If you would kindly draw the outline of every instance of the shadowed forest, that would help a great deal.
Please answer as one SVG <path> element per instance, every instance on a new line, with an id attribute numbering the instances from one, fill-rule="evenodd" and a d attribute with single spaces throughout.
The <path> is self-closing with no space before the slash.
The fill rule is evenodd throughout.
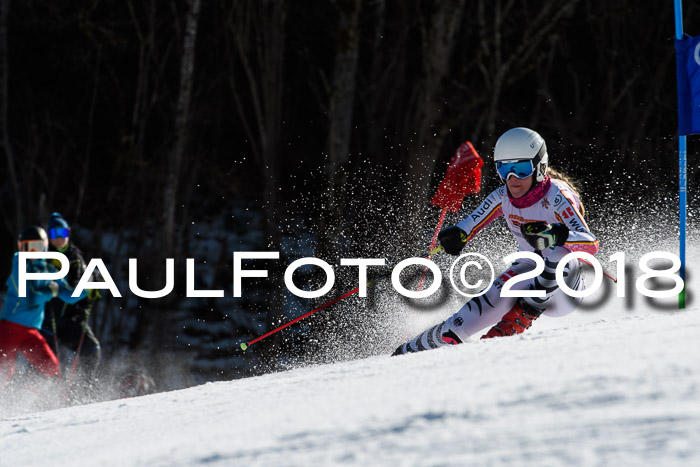
<path id="1" fill-rule="evenodd" d="M 57 210 L 85 232 L 80 246 L 89 257 L 104 257 L 109 266 L 117 261 L 100 239 L 110 235 L 129 245 L 129 257 L 139 258 L 141 288 L 161 288 L 164 258 L 175 257 L 180 270 L 193 254 L 191 239 L 208 237 L 197 225 L 224 219 L 239 238 L 254 233 L 239 250 L 282 251 L 281 261 L 267 264 L 271 278 L 280 278 L 285 265 L 300 256 L 315 256 L 337 263 L 338 257 L 405 257 L 406 252 L 423 252 L 438 214 L 428 201 L 444 175 L 447 162 L 461 142 L 471 141 L 484 159 L 482 195 L 499 185 L 490 159 L 497 136 L 515 125 L 535 128 L 546 140 L 552 164 L 579 180 L 588 200 L 636 202 L 641 197 L 668 197 L 668 211 L 676 212 L 678 184 L 676 90 L 673 3 L 588 0 L 451 0 L 447 1 L 323 0 L 311 2 L 296 0 L 72 1 L 0 0 L 0 142 L 2 146 L 0 270 L 6 278 L 18 231 L 27 224 L 45 225 L 50 213 Z M 105 347 L 182 349 L 168 339 L 182 323 L 169 311 L 180 307 L 182 293 L 153 303 L 153 311 L 137 317 L 126 334 L 116 323 L 103 326 Z M 238 303 L 265 325 L 227 328 L 228 337 L 252 338 L 286 319 L 287 300 L 276 287 L 261 285 L 256 301 Z M 221 253 L 208 259 L 217 283 L 231 302 L 231 243 L 223 242 Z M 689 197 L 694 199 L 700 177 L 697 143 L 690 138 L 688 158 Z M 199 322 L 221 322 L 221 303 L 209 298 L 192 311 Z M 684 24 L 689 35 L 700 34 L 700 7 L 687 1 Z M 278 358 L 271 348 L 285 344 L 273 338 L 261 348 L 256 364 Z M 255 373 L 246 362 L 246 370 L 202 371 L 208 379 Z M 310 235 L 305 248 L 284 246 L 285 236 Z M 132 308 L 127 302 L 105 298 L 102 311 Z M 239 208 L 253 214 L 247 224 L 229 213 Z M 235 350 L 218 348 L 211 358 L 235 355 Z M 610 188 L 622 179 L 625 190 Z M 347 290 L 340 276 L 337 292 Z"/>

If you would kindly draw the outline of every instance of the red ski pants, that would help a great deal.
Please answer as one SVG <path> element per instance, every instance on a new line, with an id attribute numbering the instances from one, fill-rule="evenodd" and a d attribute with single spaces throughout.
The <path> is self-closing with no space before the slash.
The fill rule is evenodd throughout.
<path id="1" fill-rule="evenodd" d="M 20 350 L 25 358 L 44 375 L 50 378 L 59 375 L 59 361 L 38 329 L 28 327 L 5 320 L 0 320 L 0 390 L 13 378 L 17 353 Z"/>

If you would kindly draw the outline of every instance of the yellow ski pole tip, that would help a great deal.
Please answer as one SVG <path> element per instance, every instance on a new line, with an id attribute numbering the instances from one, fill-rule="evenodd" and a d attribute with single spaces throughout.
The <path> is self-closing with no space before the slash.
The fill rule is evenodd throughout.
<path id="1" fill-rule="evenodd" d="M 247 349 L 248 345 L 245 343 L 241 343 L 240 346 L 243 351 L 245 351 Z"/>

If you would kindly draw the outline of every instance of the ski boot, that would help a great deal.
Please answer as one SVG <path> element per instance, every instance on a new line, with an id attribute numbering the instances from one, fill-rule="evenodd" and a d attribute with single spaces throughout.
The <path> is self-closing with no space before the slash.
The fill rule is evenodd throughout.
<path id="1" fill-rule="evenodd" d="M 512 309 L 502 317 L 501 321 L 491 328 L 481 339 L 497 337 L 509 336 L 522 333 L 531 326 L 533 321 L 541 315 L 542 311 L 535 308 L 520 297 L 516 302 Z"/>

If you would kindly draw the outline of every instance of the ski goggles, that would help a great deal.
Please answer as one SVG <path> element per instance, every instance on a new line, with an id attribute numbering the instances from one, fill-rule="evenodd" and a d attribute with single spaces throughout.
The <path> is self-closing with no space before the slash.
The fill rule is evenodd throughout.
<path id="1" fill-rule="evenodd" d="M 20 251 L 25 252 L 43 252 L 47 250 L 47 244 L 42 240 L 27 240 L 25 241 L 19 241 L 19 247 Z"/>
<path id="2" fill-rule="evenodd" d="M 497 171 L 502 180 L 507 181 L 512 175 L 519 179 L 527 178 L 534 173 L 534 168 L 531 160 L 521 160 L 519 161 L 498 161 L 496 164 Z"/>
<path id="3" fill-rule="evenodd" d="M 68 238 L 71 231 L 67 228 L 54 228 L 49 230 L 49 235 L 50 239 L 64 238 Z"/>

